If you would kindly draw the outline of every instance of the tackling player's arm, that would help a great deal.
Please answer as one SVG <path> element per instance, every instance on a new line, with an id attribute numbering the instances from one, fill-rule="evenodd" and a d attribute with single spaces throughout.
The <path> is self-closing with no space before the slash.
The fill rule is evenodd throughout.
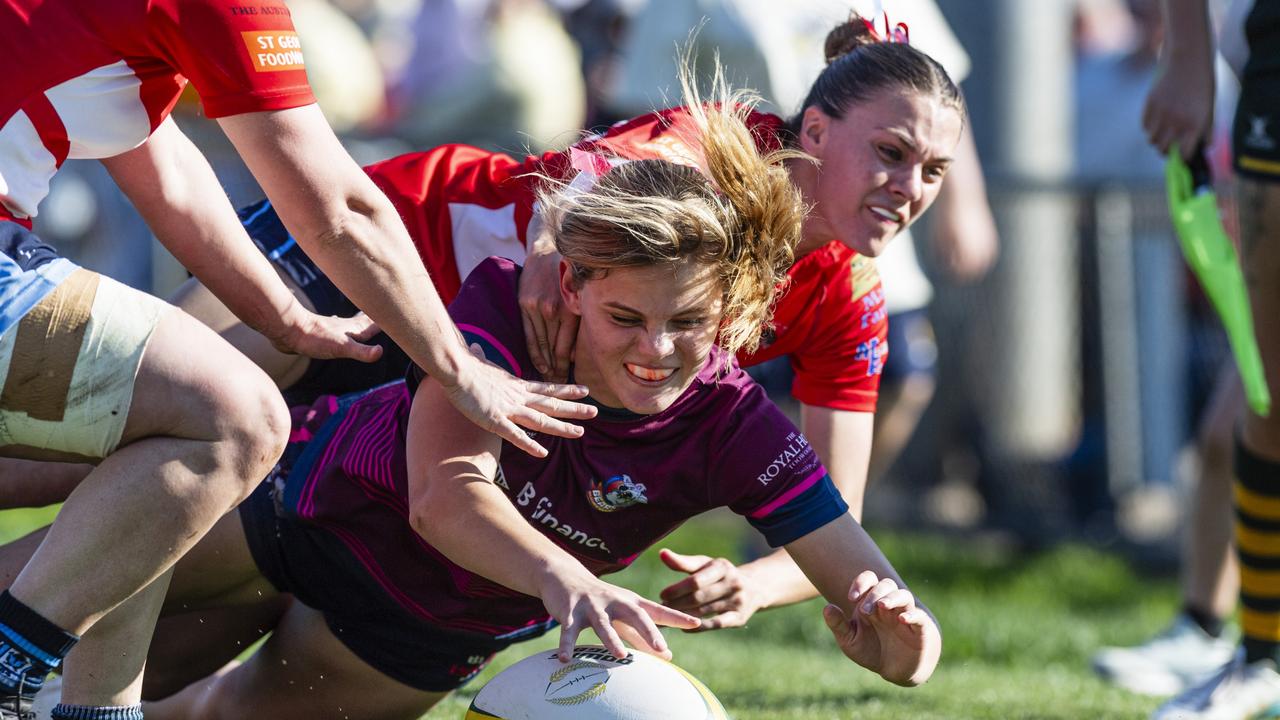
<path id="1" fill-rule="evenodd" d="M 924 683 L 935 669 L 941 654 L 942 637 L 935 619 L 915 598 L 867 533 L 848 513 L 787 545 L 786 549 L 829 602 L 822 614 L 843 653 L 858 664 L 899 685 L 912 686 Z"/>
<path id="2" fill-rule="evenodd" d="M 553 418 L 587 419 L 595 414 L 594 408 L 565 400 L 585 396 L 585 388 L 555 386 L 518 380 L 469 355 L 450 319 L 393 205 L 344 150 L 315 104 L 285 110 L 242 114 L 219 118 L 220 124 L 302 248 L 351 300 L 370 315 L 408 354 L 447 389 L 449 400 L 472 421 L 538 457 L 546 452 L 516 425 L 565 437 L 579 437 L 581 428 Z"/>
<path id="3" fill-rule="evenodd" d="M 407 437 L 410 521 L 416 532 L 455 563 L 507 587 L 541 599 L 547 610 L 561 625 L 560 660 L 568 662 L 579 633 L 590 626 L 614 656 L 626 657 L 624 641 L 641 650 L 669 659 L 671 655 L 656 625 L 684 628 L 696 627 L 699 620 L 597 579 L 583 565 L 528 523 L 501 489 L 493 483 L 502 441 L 465 420 L 447 401 L 439 384 L 428 379 L 419 387 L 412 406 Z"/>
<path id="4" fill-rule="evenodd" d="M 271 340 L 280 349 L 320 358 L 347 357 L 368 362 L 378 357 L 381 349 L 357 342 L 375 331 L 367 318 L 327 318 L 308 312 L 299 304 L 264 257 L 253 247 L 209 164 L 169 117 L 164 120 L 146 142 L 131 151 L 101 161 L 162 243 L 238 317 Z"/>

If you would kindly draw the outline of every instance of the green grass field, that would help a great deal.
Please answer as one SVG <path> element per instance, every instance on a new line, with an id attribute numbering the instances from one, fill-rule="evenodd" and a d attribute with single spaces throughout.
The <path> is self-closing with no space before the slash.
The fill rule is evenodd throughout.
<path id="1" fill-rule="evenodd" d="M 1086 660 L 1098 644 L 1139 642 L 1167 622 L 1177 600 L 1173 581 L 1138 576 L 1119 559 L 1093 550 L 1070 546 L 1031 556 L 1018 556 L 989 543 L 882 531 L 874 535 L 919 596 L 932 607 L 943 626 L 945 648 L 941 666 L 929 684 L 917 689 L 896 688 L 846 661 L 830 641 L 816 602 L 756 615 L 749 628 L 695 635 L 668 632 L 676 662 L 704 681 L 738 720 L 837 718 L 1035 719 L 1142 718 L 1158 705 L 1156 701 L 1111 688 L 1093 677 Z M 692 523 L 667 540 L 675 550 L 734 556 L 742 526 L 735 518 L 719 516 Z M 460 718 L 473 693 L 489 675 L 532 652 L 555 644 L 552 636 L 506 650 L 481 678 L 425 716 L 432 719 Z M 616 580 L 650 596 L 676 576 L 649 554 Z M 7 540 L 49 515 L 40 512 L 0 513 L 0 540 Z"/>

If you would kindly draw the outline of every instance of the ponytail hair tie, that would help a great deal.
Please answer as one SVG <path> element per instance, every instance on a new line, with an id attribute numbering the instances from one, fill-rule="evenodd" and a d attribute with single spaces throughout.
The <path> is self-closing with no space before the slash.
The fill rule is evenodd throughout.
<path id="1" fill-rule="evenodd" d="M 866 18 L 860 18 L 872 36 L 879 42 L 884 42 L 909 44 L 909 29 L 906 23 L 900 22 L 895 25 L 891 25 L 887 12 L 880 12 L 884 22 L 884 35 L 877 30 L 874 21 Z"/>

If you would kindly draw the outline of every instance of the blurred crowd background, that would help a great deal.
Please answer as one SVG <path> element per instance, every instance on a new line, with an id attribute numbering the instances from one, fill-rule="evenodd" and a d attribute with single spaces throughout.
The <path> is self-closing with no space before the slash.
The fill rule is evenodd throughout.
<path id="1" fill-rule="evenodd" d="M 1157 0 L 883 0 L 891 21 L 908 23 L 912 43 L 933 54 L 963 84 L 996 229 L 958 212 L 939 221 L 937 207 L 881 263 L 895 333 L 891 352 L 907 362 L 886 381 L 866 513 L 868 523 L 998 533 L 1035 547 L 1071 538 L 1125 549 L 1171 564 L 1188 481 L 1196 475 L 1195 428 L 1228 353 L 1224 335 L 1180 258 L 1164 201 L 1162 160 L 1146 143 L 1139 118 L 1162 38 Z M 852 7 L 844 0 L 289 0 L 319 104 L 359 162 L 450 142 L 464 142 L 517 155 L 567 146 L 592 129 L 675 102 L 677 49 L 693 42 L 700 68 L 709 68 L 717 50 L 733 84 L 758 89 L 770 111 L 790 116 L 822 64 L 822 38 Z M 36 229 L 77 262 L 164 297 L 186 274 L 158 245 L 98 164 L 73 160 L 56 176 Z M 185 98 L 177 118 L 213 163 L 235 205 L 262 197 L 214 124 L 201 118 L 196 98 Z M 1212 150 L 1223 202 L 1231 202 L 1225 130 Z M 1233 79 L 1221 72 L 1219 126 L 1232 117 Z M 785 390 L 785 366 L 764 377 Z"/>

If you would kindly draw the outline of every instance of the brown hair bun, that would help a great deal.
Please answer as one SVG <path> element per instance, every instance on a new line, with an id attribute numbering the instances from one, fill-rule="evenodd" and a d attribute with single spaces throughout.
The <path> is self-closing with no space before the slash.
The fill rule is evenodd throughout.
<path id="1" fill-rule="evenodd" d="M 855 12 L 851 14 L 848 20 L 832 29 L 827 35 L 824 45 L 824 53 L 826 64 L 830 65 L 842 57 L 864 46 L 879 42 L 878 38 L 862 17 Z"/>

